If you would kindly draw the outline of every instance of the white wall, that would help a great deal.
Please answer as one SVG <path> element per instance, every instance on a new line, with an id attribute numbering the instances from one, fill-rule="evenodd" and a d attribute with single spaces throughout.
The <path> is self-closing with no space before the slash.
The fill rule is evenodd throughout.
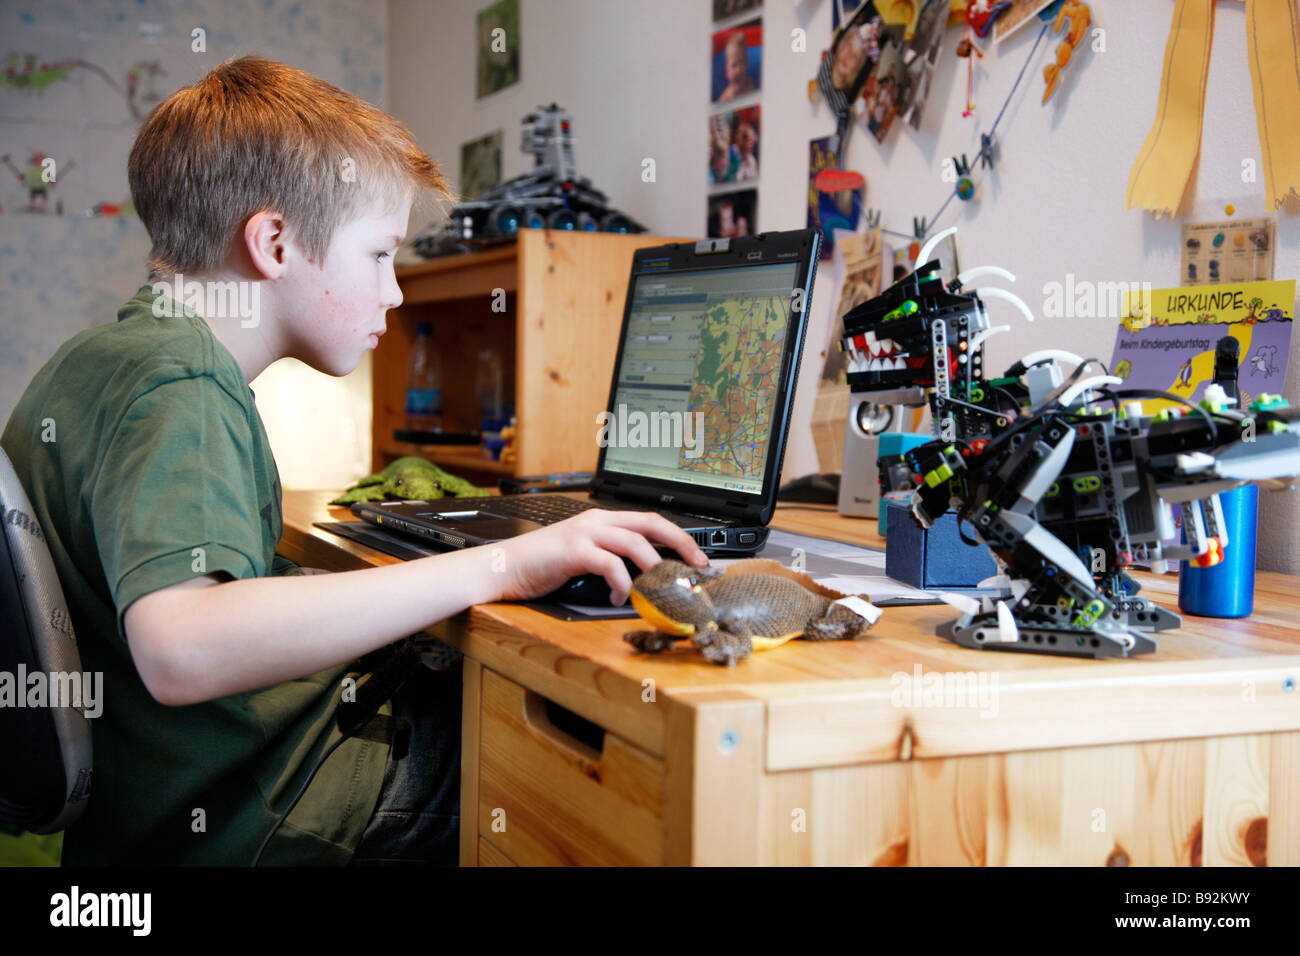
<path id="1" fill-rule="evenodd" d="M 487 4 L 473 0 L 390 0 L 390 107 L 455 181 L 461 143 L 498 129 L 504 130 L 503 177 L 519 174 L 532 162 L 518 151 L 519 119 L 539 104 L 557 101 L 574 115 L 579 169 L 623 208 L 658 234 L 704 234 L 710 8 L 708 0 L 521 0 L 521 83 L 480 101 L 474 100 L 475 12 Z M 1078 49 L 1053 100 L 1042 107 L 1043 71 L 1057 43 L 1044 41 L 998 129 L 1001 158 L 994 176 L 982 182 L 976 202 L 950 204 L 937 228 L 957 224 L 962 266 L 993 263 L 1017 273 L 1016 291 L 1038 312 L 1046 283 L 1066 280 L 1149 281 L 1158 288 L 1178 284 L 1180 223 L 1122 207 L 1129 170 L 1153 118 L 1173 0 L 1096 0 L 1091 5 L 1095 25 L 1105 28 L 1105 52 Z M 907 232 L 913 215 L 932 216 L 951 186 L 941 181 L 941 163 L 952 154 L 974 154 L 1033 46 L 1038 27 L 1031 23 L 999 48 L 993 45 L 976 69 L 974 117 L 962 119 L 966 64 L 951 53 L 961 33 L 950 27 L 920 131 L 897 127 L 880 146 L 859 126 L 852 135 L 845 164 L 867 176 L 867 205 L 883 210 L 884 226 Z M 832 133 L 835 124 L 823 102 L 809 103 L 807 85 L 830 38 L 830 0 L 767 0 L 765 6 L 759 227 L 766 230 L 804 226 L 809 140 Z M 1263 185 L 1241 183 L 1241 160 L 1260 157 L 1241 5 L 1218 3 L 1201 157 L 1184 213 L 1219 217 L 1230 200 L 1242 216 L 1264 212 Z M 1112 319 L 1040 319 L 1030 326 L 1007 312 L 1015 332 L 990 340 L 988 367 L 997 371 L 1028 350 L 1054 345 L 1109 360 L 1116 325 Z M 1260 567 L 1300 572 L 1300 495 L 1264 494 L 1260 532 Z M 795 477 L 818 467 L 808 428 L 813 389 L 801 388 L 783 477 Z M 814 299 L 803 383 L 815 380 L 834 296 L 827 264 Z M 1284 216 L 1278 229 L 1277 279 L 1300 275 L 1300 222 Z M 796 26 L 807 30 L 808 53 L 791 53 L 789 37 Z M 656 159 L 657 182 L 640 181 L 642 158 Z M 1297 402 L 1297 375 L 1289 373 L 1286 394 Z M 1293 341 L 1291 365 L 1300 360 L 1300 341 Z"/>

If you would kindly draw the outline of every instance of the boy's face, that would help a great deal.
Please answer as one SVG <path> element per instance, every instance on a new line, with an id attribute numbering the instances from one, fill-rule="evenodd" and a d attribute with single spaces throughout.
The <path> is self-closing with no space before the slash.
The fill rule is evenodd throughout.
<path id="1" fill-rule="evenodd" d="M 336 230 L 323 264 L 309 260 L 304 251 L 292 243 L 285 254 L 293 256 L 290 267 L 276 284 L 277 311 L 290 347 L 290 354 L 319 371 L 338 377 L 355 370 L 364 351 L 378 344 L 372 333 L 382 334 L 386 327 L 385 312 L 400 305 L 403 298 L 394 274 L 393 257 L 406 232 L 411 203 L 408 198 L 390 212 L 374 206 Z"/>

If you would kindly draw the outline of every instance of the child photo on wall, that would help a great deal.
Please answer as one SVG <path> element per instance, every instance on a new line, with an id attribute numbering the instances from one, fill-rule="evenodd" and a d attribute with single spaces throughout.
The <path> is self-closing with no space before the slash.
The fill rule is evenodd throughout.
<path id="1" fill-rule="evenodd" d="M 759 137 L 759 107 L 754 107 L 716 114 L 709 118 L 709 183 L 714 184 L 757 180 L 759 173 L 758 157 Z"/>
<path id="2" fill-rule="evenodd" d="M 708 200 L 708 214 L 707 235 L 712 238 L 735 238 L 754 235 L 757 231 L 756 215 L 757 189 L 749 189 L 710 196 Z"/>
<path id="3" fill-rule="evenodd" d="M 866 121 L 868 129 L 878 141 L 882 141 L 901 105 L 910 99 L 910 75 L 904 64 L 900 47 L 891 43 L 883 47 L 875 69 L 864 86 L 863 95 L 866 105 Z"/>
<path id="4" fill-rule="evenodd" d="M 714 32 L 712 40 L 711 71 L 712 82 L 711 103 L 726 102 L 758 92 L 761 87 L 762 31 L 761 21 L 756 19 L 745 24 Z"/>

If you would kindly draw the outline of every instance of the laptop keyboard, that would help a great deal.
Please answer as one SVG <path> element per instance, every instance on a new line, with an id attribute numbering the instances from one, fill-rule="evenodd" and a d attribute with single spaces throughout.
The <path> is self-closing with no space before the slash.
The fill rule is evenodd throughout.
<path id="1" fill-rule="evenodd" d="M 558 495 L 535 494 L 493 498 L 487 509 L 495 514 L 526 519 L 541 524 L 556 523 L 580 512 L 597 506 L 590 501 Z"/>

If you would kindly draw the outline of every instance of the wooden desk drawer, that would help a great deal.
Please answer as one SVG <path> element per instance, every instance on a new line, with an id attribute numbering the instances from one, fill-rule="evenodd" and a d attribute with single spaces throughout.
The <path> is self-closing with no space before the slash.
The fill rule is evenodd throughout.
<path id="1" fill-rule="evenodd" d="M 658 865 L 663 859 L 662 815 L 663 761 L 554 705 L 485 667 L 482 678 L 478 807 L 478 834 L 518 865 Z"/>

